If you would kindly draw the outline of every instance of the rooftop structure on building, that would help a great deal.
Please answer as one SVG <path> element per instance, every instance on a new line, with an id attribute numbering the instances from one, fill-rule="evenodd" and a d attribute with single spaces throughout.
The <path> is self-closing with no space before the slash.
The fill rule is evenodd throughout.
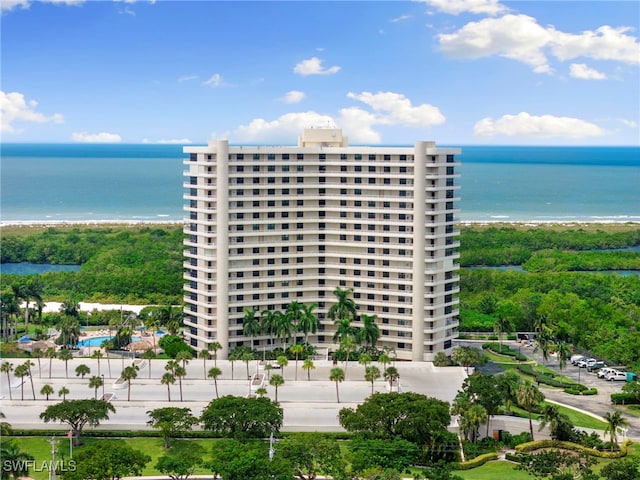
<path id="1" fill-rule="evenodd" d="M 217 341 L 223 346 L 217 358 L 225 358 L 234 347 L 243 346 L 262 352 L 282 345 L 283 341 L 264 331 L 245 336 L 244 320 L 248 312 L 255 310 L 258 317 L 286 311 L 290 304 L 317 305 L 313 312 L 321 323 L 316 333 L 295 332 L 285 343 L 306 340 L 314 346 L 336 350 L 340 346 L 333 341 L 337 326 L 326 314 L 336 301 L 335 289 L 352 289 L 351 297 L 359 308 L 353 326 L 362 327 L 362 315 L 374 316 L 381 336 L 375 347 L 392 349 L 399 360 L 431 361 L 439 351 L 450 355 L 458 324 L 458 262 L 457 173 L 459 149 L 437 148 L 434 142 L 418 141 L 411 147 L 350 146 L 339 128 L 315 128 L 305 129 L 296 146 L 232 146 L 225 140 L 212 141 L 205 147 L 185 147 L 185 235 L 184 309 L 187 341 L 198 351 Z"/>

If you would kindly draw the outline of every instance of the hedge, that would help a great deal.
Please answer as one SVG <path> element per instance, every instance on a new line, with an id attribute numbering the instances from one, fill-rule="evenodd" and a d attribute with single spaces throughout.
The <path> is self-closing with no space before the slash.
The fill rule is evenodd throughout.
<path id="1" fill-rule="evenodd" d="M 492 342 L 483 344 L 482 348 L 490 350 L 494 353 L 512 357 L 519 361 L 528 361 L 529 359 L 524 355 L 516 351 L 505 345 L 501 345 L 498 343 Z"/>
<path id="2" fill-rule="evenodd" d="M 629 393 L 615 393 L 610 395 L 612 404 L 619 405 L 619 404 L 626 405 L 640 404 L 640 398 L 633 394 Z"/>
<path id="3" fill-rule="evenodd" d="M 491 452 L 489 453 L 483 454 L 476 457 L 471 460 L 464 462 L 458 462 L 453 464 L 453 468 L 456 470 L 467 470 L 479 467 L 490 461 L 498 459 L 498 454 L 495 452 Z"/>
<path id="4" fill-rule="evenodd" d="M 516 452 L 529 452 L 545 448 L 556 448 L 574 451 L 583 453 L 600 458 L 620 458 L 627 455 L 628 446 L 632 444 L 631 440 L 626 440 L 622 445 L 619 451 L 609 452 L 611 451 L 601 451 L 583 446 L 572 442 L 553 440 L 538 440 L 521 444 L 515 447 Z"/>
<path id="5" fill-rule="evenodd" d="M 598 393 L 596 388 L 592 388 L 588 389 L 585 386 L 585 389 L 575 388 L 565 388 L 564 391 L 565 393 L 573 395 L 595 395 Z"/>

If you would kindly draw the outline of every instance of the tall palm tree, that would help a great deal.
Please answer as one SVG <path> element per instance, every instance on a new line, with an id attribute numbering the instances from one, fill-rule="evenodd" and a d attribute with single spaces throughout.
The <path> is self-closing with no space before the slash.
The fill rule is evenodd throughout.
<path id="1" fill-rule="evenodd" d="M 390 390 L 392 390 L 393 385 L 399 378 L 399 373 L 396 367 L 390 366 L 392 367 L 389 367 L 385 370 L 383 375 L 385 379 L 389 382 Z"/>
<path id="2" fill-rule="evenodd" d="M 378 327 L 375 322 L 376 318 L 376 315 L 371 315 L 363 314 L 360 316 L 363 323 L 362 329 L 359 332 L 360 339 L 359 337 L 360 342 L 370 347 L 374 347 L 378 340 L 380 336 L 380 332 Z"/>
<path id="3" fill-rule="evenodd" d="M 627 421 L 618 410 L 614 412 L 609 412 L 605 413 L 604 418 L 607 423 L 607 426 L 604 432 L 605 434 L 609 433 L 610 435 L 611 451 L 613 451 L 615 445 L 617 447 L 617 430 L 620 428 L 628 425 Z"/>
<path id="4" fill-rule="evenodd" d="M 156 352 L 156 333 L 158 329 L 159 325 L 159 320 L 158 315 L 156 310 L 144 318 L 143 323 L 146 330 L 151 332 L 153 344 L 153 351 Z"/>
<path id="5" fill-rule="evenodd" d="M 275 374 L 269 379 L 269 384 L 275 388 L 275 401 L 277 404 L 278 400 L 278 388 L 284 384 L 285 382 L 284 378 L 281 375 Z"/>
<path id="6" fill-rule="evenodd" d="M 537 387 L 537 386 L 528 381 L 524 381 L 520 385 L 516 393 L 517 402 L 519 406 L 525 409 L 528 413 L 530 432 L 532 440 L 534 439 L 532 420 L 532 411 L 544 400 L 544 396 Z"/>
<path id="7" fill-rule="evenodd" d="M 26 360 L 23 364 L 27 369 L 32 391 L 33 400 L 35 400 L 35 391 L 34 387 L 33 378 L 31 367 L 36 365 L 34 363 L 29 360 Z"/>
<path id="8" fill-rule="evenodd" d="M 345 319 L 355 320 L 357 313 L 357 306 L 352 298 L 348 298 L 353 291 L 352 287 L 344 290 L 337 286 L 333 293 L 337 298 L 336 303 L 331 306 L 327 312 L 328 318 L 334 322 Z"/>
<path id="9" fill-rule="evenodd" d="M 243 310 L 244 315 L 243 320 L 243 332 L 244 336 L 250 337 L 252 347 L 254 338 L 259 336 L 262 332 L 262 327 L 260 321 L 256 315 L 258 309 L 255 307 L 252 308 L 244 307 Z"/>
<path id="10" fill-rule="evenodd" d="M 207 375 L 206 361 L 211 358 L 211 355 L 208 349 L 202 349 L 198 354 L 199 358 L 203 358 L 203 378 L 206 379 Z"/>
<path id="11" fill-rule="evenodd" d="M 337 367 L 333 367 L 330 372 L 329 379 L 335 382 L 336 388 L 337 403 L 340 403 L 339 394 L 339 389 L 338 387 L 341 382 L 345 380 L 345 374 L 342 368 Z"/>
<path id="12" fill-rule="evenodd" d="M 98 388 L 102 387 L 104 384 L 101 376 L 99 376 L 93 375 L 89 380 L 89 388 L 94 388 L 94 399 L 97 399 L 97 392 Z"/>
<path id="13" fill-rule="evenodd" d="M 277 364 L 281 367 L 282 376 L 284 377 L 284 370 L 285 368 L 288 364 L 288 360 L 286 356 L 284 355 L 280 355 L 282 356 L 278 356 L 276 360 Z"/>
<path id="14" fill-rule="evenodd" d="M 38 363 L 39 371 L 39 378 L 42 378 L 41 369 L 41 359 L 44 355 L 44 352 L 39 348 L 34 348 L 31 354 L 32 358 L 36 358 Z"/>
<path id="15" fill-rule="evenodd" d="M 570 345 L 563 341 L 559 341 L 556 345 L 556 351 L 559 365 L 559 369 L 562 370 L 566 367 L 568 358 L 571 356 L 572 350 Z"/>
<path id="16" fill-rule="evenodd" d="M 278 318 L 283 314 L 277 310 L 263 310 L 261 313 L 261 329 L 264 334 L 269 335 L 272 345 L 274 342 L 274 338 L 277 330 Z"/>
<path id="17" fill-rule="evenodd" d="M 290 352 L 295 355 L 295 381 L 297 381 L 298 360 L 300 353 L 301 355 L 304 351 L 304 346 L 300 344 L 295 344 L 297 345 L 292 345 L 290 349 Z"/>
<path id="18" fill-rule="evenodd" d="M 214 382 L 215 390 L 216 394 L 216 398 L 219 398 L 218 390 L 217 379 L 222 373 L 220 369 L 216 367 L 214 367 L 210 369 L 209 368 L 208 375 L 209 378 L 213 378 Z"/>
<path id="19" fill-rule="evenodd" d="M 100 360 L 105 357 L 104 356 L 103 352 L 101 350 L 97 349 L 92 352 L 91 357 L 92 359 L 96 359 L 97 360 L 98 372 L 98 376 L 101 376 L 101 365 Z"/>
<path id="20" fill-rule="evenodd" d="M 185 368 L 179 365 L 174 369 L 173 373 L 178 380 L 179 384 L 180 398 L 181 403 L 183 400 L 183 392 L 182 383 L 182 379 L 184 376 L 185 378 L 187 373 Z"/>
<path id="21" fill-rule="evenodd" d="M 466 438 L 475 443 L 477 439 L 479 426 L 487 421 L 488 417 L 486 409 L 481 405 L 476 403 L 470 406 L 461 416 L 461 427 L 465 434 Z"/>
<path id="22" fill-rule="evenodd" d="M 69 349 L 63 348 L 58 352 L 57 357 L 58 359 L 62 360 L 65 364 L 65 377 L 68 378 L 68 361 L 72 359 L 73 358 L 73 354 L 72 353 Z"/>
<path id="23" fill-rule="evenodd" d="M 17 366 L 16 366 L 14 371 L 14 375 L 22 380 L 21 383 L 21 400 L 24 401 L 24 377 L 29 375 L 29 371 L 26 365 L 22 364 L 21 364 Z"/>
<path id="24" fill-rule="evenodd" d="M 242 361 L 245 362 L 246 366 L 246 372 L 248 380 L 250 377 L 249 368 L 249 364 L 253 359 L 254 361 L 254 356 L 252 352 L 247 351 L 247 352 L 242 353 L 241 358 Z"/>
<path id="25" fill-rule="evenodd" d="M 305 308 L 303 304 L 296 301 L 291 301 L 287 306 L 286 310 L 284 314 L 288 319 L 293 331 L 296 332 L 300 331 L 300 323 L 305 314 Z M 294 344 L 297 340 L 297 335 L 294 339 Z"/>
<path id="26" fill-rule="evenodd" d="M 17 330 L 14 322 L 14 327 L 13 332 L 10 332 L 11 328 L 10 327 L 12 316 L 15 321 L 20 313 L 19 302 L 13 291 L 8 291 L 0 294 L 0 310 L 2 334 L 2 340 L 7 341 L 10 335 L 10 333 L 15 334 Z"/>
<path id="27" fill-rule="evenodd" d="M 175 383 L 175 377 L 171 372 L 168 372 L 164 373 L 161 379 L 161 384 L 166 385 L 167 385 L 168 401 L 171 402 L 170 388 L 170 384 L 171 385 Z"/>
<path id="28" fill-rule="evenodd" d="M 333 341 L 336 343 L 341 343 L 347 338 L 357 339 L 358 335 L 359 329 L 351 324 L 352 320 L 349 318 L 343 318 L 334 322 L 336 326 L 336 330 L 333 337 Z"/>
<path id="29" fill-rule="evenodd" d="M 500 350 L 501 354 L 503 349 L 502 346 L 502 339 L 503 333 L 510 331 L 513 327 L 513 323 L 511 319 L 507 316 L 503 314 L 504 315 L 499 315 L 497 320 L 495 321 L 493 326 L 494 332 L 498 336 L 499 342 Z"/>
<path id="30" fill-rule="evenodd" d="M 370 382 L 371 384 L 371 393 L 373 396 L 374 392 L 374 382 L 381 377 L 381 373 L 379 369 L 375 366 L 369 366 L 365 368 L 365 380 Z"/>
<path id="31" fill-rule="evenodd" d="M 90 369 L 87 365 L 83 364 L 81 364 L 76 367 L 75 372 L 76 372 L 76 376 L 81 376 L 82 379 L 84 379 L 84 376 L 90 373 Z"/>
<path id="32" fill-rule="evenodd" d="M 142 358 L 148 361 L 148 377 L 150 380 L 152 371 L 151 366 L 151 361 L 157 357 L 157 355 L 153 349 L 146 349 L 143 353 Z"/>
<path id="33" fill-rule="evenodd" d="M 74 346 L 78 343 L 80 336 L 80 324 L 77 318 L 68 316 L 64 316 L 59 323 L 58 327 L 60 331 L 59 340 L 63 346 Z"/>
<path id="34" fill-rule="evenodd" d="M 348 362 L 351 354 L 355 352 L 357 344 L 355 338 L 351 336 L 347 336 L 342 339 L 340 345 L 340 349 L 346 353 L 345 360 L 345 367 L 344 371 L 346 376 L 348 366 Z"/>
<path id="35" fill-rule="evenodd" d="M 108 364 L 109 378 L 113 378 L 112 377 L 110 362 L 109 351 L 114 348 L 114 344 L 112 339 L 107 339 L 109 340 L 105 340 L 101 343 L 101 347 L 105 350 L 105 355 Z"/>
<path id="36" fill-rule="evenodd" d="M 217 341 L 213 341 L 206 346 L 209 350 L 214 352 L 213 356 L 214 358 L 214 366 L 217 367 L 217 351 L 221 349 L 222 349 L 222 345 Z"/>
<path id="37" fill-rule="evenodd" d="M 51 379 L 52 375 L 52 360 L 57 357 L 57 353 L 55 347 L 48 347 L 45 351 L 44 353 L 45 357 L 49 358 L 49 379 Z"/>
<path id="38" fill-rule="evenodd" d="M 391 358 L 385 353 L 383 353 L 378 356 L 378 361 L 382 366 L 384 372 L 386 370 L 386 366 L 392 362 Z"/>
<path id="39" fill-rule="evenodd" d="M 30 277 L 23 285 L 19 290 L 21 295 L 22 296 L 18 297 L 24 299 L 26 303 L 25 308 L 25 334 L 29 335 L 28 334 L 29 312 L 29 306 L 31 300 L 42 300 L 42 294 L 44 290 L 44 285 L 41 281 L 34 277 Z"/>
<path id="40" fill-rule="evenodd" d="M 308 358 L 303 362 L 303 364 L 302 369 L 307 371 L 308 381 L 310 381 L 310 371 L 316 368 L 312 359 Z"/>
<path id="41" fill-rule="evenodd" d="M 315 334 L 320 327 L 320 323 L 318 317 L 314 314 L 313 310 L 317 307 L 318 303 L 314 303 L 307 306 L 302 304 L 302 315 L 298 322 L 298 331 L 303 332 L 304 334 L 304 343 L 308 345 L 308 337 L 309 333 Z"/>
<path id="42" fill-rule="evenodd" d="M 193 355 L 190 350 L 184 350 L 179 352 L 178 352 L 175 357 L 176 362 L 177 361 L 181 361 L 182 363 L 182 367 L 186 369 L 186 366 L 190 361 L 193 357 Z"/>
<path id="43" fill-rule="evenodd" d="M 129 366 L 125 367 L 121 374 L 122 379 L 127 382 L 128 386 L 128 396 L 127 401 L 130 401 L 131 383 L 133 379 L 137 378 L 138 367 L 134 365 Z"/>
<path id="44" fill-rule="evenodd" d="M 46 401 L 50 400 L 49 399 L 49 396 L 53 394 L 55 392 L 54 391 L 53 387 L 49 384 L 45 384 L 40 390 L 40 394 L 46 397 Z"/>
<path id="45" fill-rule="evenodd" d="M 14 368 L 13 369 L 13 364 L 7 361 L 5 361 L 1 364 L 0 368 L 0 372 L 5 373 L 7 376 L 7 382 L 8 386 L 7 390 L 9 391 L 10 400 L 12 400 L 11 383 L 11 377 L 10 375 Z"/>
<path id="46" fill-rule="evenodd" d="M 281 314 L 277 316 L 276 323 L 276 336 L 281 339 L 283 347 L 283 351 L 287 349 L 287 343 L 292 337 L 292 333 L 294 329 L 293 321 L 291 316 L 287 314 Z"/>

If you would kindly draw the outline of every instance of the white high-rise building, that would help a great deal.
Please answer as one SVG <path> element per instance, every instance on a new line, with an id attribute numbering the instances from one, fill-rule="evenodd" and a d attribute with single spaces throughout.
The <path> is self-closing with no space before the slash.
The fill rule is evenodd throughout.
<path id="1" fill-rule="evenodd" d="M 306 305 L 316 304 L 321 329 L 308 337 L 309 343 L 332 350 L 335 326 L 326 313 L 335 302 L 334 289 L 351 289 L 360 314 L 375 315 L 380 334 L 378 346 L 394 348 L 398 359 L 430 362 L 438 351 L 450 354 L 458 323 L 458 237 L 456 166 L 459 149 L 437 148 L 434 142 L 417 141 L 413 147 L 349 146 L 340 129 L 305 129 L 296 146 L 230 146 L 226 140 L 212 141 L 205 147 L 185 147 L 185 223 L 185 321 L 188 342 L 199 351 L 215 340 L 223 346 L 218 358 L 225 358 L 235 346 L 247 346 L 259 351 L 275 346 L 270 336 L 247 337 L 243 333 L 244 309 L 284 311 L 293 300 Z"/>

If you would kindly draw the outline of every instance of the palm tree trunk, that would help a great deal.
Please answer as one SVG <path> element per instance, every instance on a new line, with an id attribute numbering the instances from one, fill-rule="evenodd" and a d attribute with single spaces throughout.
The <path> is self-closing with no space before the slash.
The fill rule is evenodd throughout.
<path id="1" fill-rule="evenodd" d="M 529 424 L 532 441 L 534 440 L 533 428 L 532 421 L 532 417 L 531 412 L 529 409 L 528 414 Z"/>
<path id="2" fill-rule="evenodd" d="M 182 386 L 181 377 L 179 377 L 180 396 L 180 401 L 183 402 L 183 395 Z"/>
<path id="3" fill-rule="evenodd" d="M 126 400 L 130 401 L 130 393 L 131 389 L 130 388 L 131 382 L 129 379 L 128 384 L 128 399 Z"/>
<path id="4" fill-rule="evenodd" d="M 217 379 L 214 378 L 214 382 L 216 395 L 216 398 L 219 398 L 218 390 Z"/>
<path id="5" fill-rule="evenodd" d="M 337 399 L 337 403 L 340 403 L 339 396 L 339 392 L 338 383 L 336 380 L 336 391 Z"/>
<path id="6" fill-rule="evenodd" d="M 167 382 L 168 398 L 168 402 L 171 402 L 170 387 L 170 386 Z"/>
<path id="7" fill-rule="evenodd" d="M 49 370 L 49 379 L 51 379 L 52 375 L 52 361 L 53 357 L 50 357 Z"/>

